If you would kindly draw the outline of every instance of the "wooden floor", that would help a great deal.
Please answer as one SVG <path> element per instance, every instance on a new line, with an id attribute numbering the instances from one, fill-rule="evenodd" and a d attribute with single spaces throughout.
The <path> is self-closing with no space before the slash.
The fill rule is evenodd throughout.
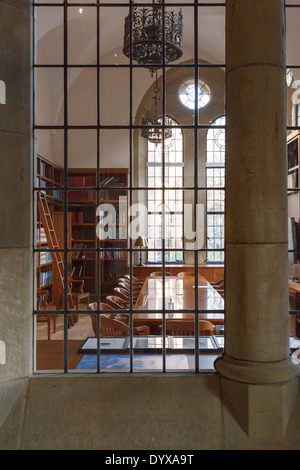
<path id="1" fill-rule="evenodd" d="M 82 314 L 78 316 L 78 321 L 74 323 L 75 324 L 68 329 L 68 339 L 72 340 L 76 340 L 85 339 L 90 336 L 94 336 L 90 315 Z M 64 332 L 63 315 L 56 315 L 56 332 L 54 332 L 53 321 L 53 317 L 51 320 L 51 333 L 50 340 L 63 340 L 64 336 Z M 48 340 L 48 323 L 45 321 L 38 321 L 36 324 L 37 340 Z"/>
<path id="2" fill-rule="evenodd" d="M 36 321 L 36 371 L 46 370 L 63 370 L 64 366 L 64 323 L 62 315 L 56 315 L 56 327 L 54 331 L 53 317 L 51 320 L 51 331 L 50 340 L 48 340 L 48 325 L 47 321 Z M 78 351 L 83 342 L 89 337 L 93 337 L 94 333 L 92 327 L 91 319 L 89 314 L 78 314 L 78 321 L 68 328 L 68 366 L 69 370 L 75 369 L 83 356 Z"/>

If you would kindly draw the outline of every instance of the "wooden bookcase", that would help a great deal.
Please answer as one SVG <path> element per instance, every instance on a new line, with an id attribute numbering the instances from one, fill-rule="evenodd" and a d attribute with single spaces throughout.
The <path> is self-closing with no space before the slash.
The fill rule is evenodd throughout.
<path id="1" fill-rule="evenodd" d="M 126 274 L 128 270 L 128 255 L 127 251 L 121 251 L 128 249 L 127 225 L 128 221 L 127 216 L 128 193 L 127 189 L 128 185 L 128 169 L 101 169 L 99 177 L 100 195 L 100 208 L 97 228 L 100 250 L 100 289 L 101 299 L 104 300 L 106 296 L 113 294 L 113 289 L 118 283 L 118 279 Z M 111 219 L 109 219 L 109 211 Z"/>
<path id="2" fill-rule="evenodd" d="M 300 140 L 300 131 L 296 131 L 288 135 L 287 142 L 287 162 L 288 176 L 287 185 L 290 193 L 294 189 L 299 187 L 299 163 L 300 143 L 299 138 Z"/>
<path id="3" fill-rule="evenodd" d="M 96 178 L 97 173 L 95 169 L 73 169 L 68 171 L 68 186 L 75 189 L 69 190 L 68 197 L 68 209 L 71 214 L 71 227 L 68 228 L 71 235 L 71 249 L 73 250 L 71 254 L 71 276 L 76 280 L 84 280 L 84 291 L 88 292 L 92 295 L 97 292 L 97 273 L 96 254 L 94 250 L 97 248 L 96 229 L 96 218 L 97 196 L 96 186 L 97 182 Z"/>
<path id="4" fill-rule="evenodd" d="M 113 288 L 117 285 L 119 277 L 127 273 L 128 257 L 126 250 L 128 246 L 127 233 L 127 201 L 128 169 L 100 169 L 98 182 L 96 169 L 76 169 L 68 170 L 68 244 L 67 248 L 71 250 L 68 257 L 68 271 L 70 276 L 76 280 L 84 280 L 84 291 L 94 295 L 98 292 L 99 285 L 102 300 L 108 295 L 113 294 Z M 62 167 L 54 164 L 39 155 L 37 161 L 37 187 L 46 194 L 49 207 L 57 234 L 59 245 L 63 250 L 64 242 L 63 188 L 64 176 L 64 171 Z M 56 273 L 52 261 L 50 253 L 46 251 L 47 247 L 47 241 L 37 213 L 37 248 L 45 248 L 45 252 L 37 254 L 37 289 L 47 289 L 49 293 L 48 301 L 58 302 L 55 286 Z M 109 204 L 115 215 L 115 221 L 108 226 L 105 210 L 97 214 L 97 207 Z M 98 272 L 97 256 L 99 256 L 100 268 Z M 100 188 L 99 194 L 96 186 Z M 99 255 L 95 249 L 99 249 Z"/>
<path id="5" fill-rule="evenodd" d="M 128 245 L 127 236 L 127 199 L 128 169 L 101 169 L 99 175 L 99 185 L 100 189 L 99 198 L 97 196 L 97 171 L 93 169 L 73 169 L 68 171 L 68 185 L 75 189 L 69 190 L 68 202 L 69 210 L 72 214 L 72 263 L 71 274 L 74 279 L 84 279 L 85 290 L 93 294 L 98 293 L 98 274 L 95 249 L 99 247 L 99 262 L 100 266 L 99 275 L 99 287 L 102 301 L 108 295 L 113 293 L 113 288 L 117 285 L 119 277 L 127 273 L 127 253 L 119 250 L 126 249 Z M 108 204 L 115 216 L 115 221 L 108 223 L 107 213 Z M 98 205 L 103 208 L 97 215 Z"/>
<path id="6" fill-rule="evenodd" d="M 41 189 L 40 191 L 47 195 L 47 200 L 52 218 L 54 219 L 54 214 L 58 211 L 62 211 L 63 205 L 62 196 L 63 174 L 63 169 L 59 166 L 54 164 L 42 156 L 38 155 L 37 157 L 36 178 L 36 187 Z M 45 250 L 36 254 L 37 286 L 37 291 L 46 290 L 49 292 L 48 302 L 55 302 L 56 297 L 55 280 L 55 276 L 52 259 L 51 252 L 48 251 L 48 245 L 44 229 L 40 221 L 41 220 L 38 211 L 36 215 L 37 219 L 36 244 L 37 249 Z M 40 306 L 43 307 L 43 300 Z"/>

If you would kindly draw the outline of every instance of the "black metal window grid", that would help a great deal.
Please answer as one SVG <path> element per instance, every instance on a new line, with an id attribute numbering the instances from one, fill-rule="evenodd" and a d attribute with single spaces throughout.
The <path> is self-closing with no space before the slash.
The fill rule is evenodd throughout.
<path id="1" fill-rule="evenodd" d="M 71 204 L 69 194 L 74 188 L 70 187 L 68 178 L 70 132 L 95 131 L 96 155 L 95 167 L 97 174 L 102 170 L 101 131 L 127 131 L 129 152 L 128 165 L 129 174 L 127 186 L 117 186 L 113 189 L 127 190 L 129 207 L 134 201 L 136 193 L 158 188 L 134 184 L 133 173 L 135 161 L 134 138 L 135 132 L 142 129 L 141 125 L 135 123 L 133 114 L 134 76 L 136 70 L 148 68 L 136 64 L 130 56 L 127 63 L 115 64 L 103 63 L 100 58 L 101 44 L 104 39 L 101 32 L 102 12 L 104 8 L 113 10 L 120 8 L 127 12 L 138 6 L 145 7 L 153 5 L 149 2 L 134 3 L 132 0 L 126 3 L 108 2 L 72 2 L 63 1 L 57 2 L 33 2 L 34 15 L 46 8 L 50 15 L 52 10 L 60 9 L 62 20 L 61 26 L 62 44 L 61 61 L 45 63 L 34 62 L 35 84 L 33 109 L 34 135 L 43 130 L 62 135 L 63 169 L 63 180 L 59 187 L 62 195 L 61 209 L 64 215 L 63 222 L 64 241 L 62 249 L 54 250 L 62 254 L 64 262 L 64 277 L 68 277 L 69 256 L 76 250 L 68 248 L 68 212 Z M 171 2 L 161 1 L 163 18 L 165 9 L 182 7 L 192 12 L 194 42 L 193 61 L 186 63 L 162 64 L 160 70 L 162 77 L 162 115 L 166 116 L 168 111 L 167 94 L 167 71 L 175 69 L 188 70 L 197 84 L 201 69 L 225 69 L 225 63 L 204 63 L 199 61 L 198 41 L 199 31 L 199 19 L 202 9 L 207 8 L 225 10 L 225 2 Z M 69 11 L 76 8 L 91 9 L 95 13 L 96 53 L 96 61 L 92 64 L 70 62 L 69 25 Z M 69 72 L 85 68 L 95 73 L 97 102 L 95 122 L 77 125 L 70 122 Z M 115 123 L 103 124 L 101 104 L 101 74 L 107 69 L 114 69 L 116 74 L 124 70 L 128 75 L 128 87 L 127 91 L 129 98 L 128 119 L 126 124 Z M 60 76 L 63 94 L 62 116 L 60 123 L 40 123 L 37 119 L 36 109 L 39 105 L 39 81 L 36 77 L 45 70 L 53 72 L 53 76 Z M 193 180 L 177 189 L 193 194 L 194 212 L 194 221 L 197 217 L 197 205 L 200 194 L 205 194 L 208 189 L 206 183 L 199 179 L 199 133 L 206 133 L 211 127 L 211 122 L 202 123 L 200 119 L 196 92 L 196 102 L 193 122 L 179 124 L 182 132 L 189 131 L 193 132 Z M 63 306 L 61 310 L 48 310 L 45 314 L 61 316 L 64 320 L 63 373 L 74 372 L 69 364 L 69 321 L 73 312 L 68 307 L 68 291 L 65 289 Z M 96 244 L 86 251 L 95 254 L 97 272 L 96 309 L 93 313 L 97 318 L 98 332 L 100 326 L 101 314 L 110 313 L 109 310 L 100 310 L 101 286 L 101 259 L 105 249 L 98 238 Z M 128 271 L 131 276 L 131 287 L 133 287 L 132 279 L 135 257 L 139 252 L 130 236 L 128 246 L 117 250 L 128 256 Z M 198 266 L 199 257 L 208 252 L 205 246 L 191 250 L 183 248 L 182 252 L 191 254 L 194 260 L 196 288 L 198 283 Z M 163 238 L 161 247 L 158 251 L 162 254 L 162 267 L 163 283 L 165 286 L 167 267 L 164 254 L 170 251 Z M 33 192 L 35 204 L 34 237 L 36 237 L 37 197 L 42 188 L 36 184 L 36 175 L 37 171 L 35 158 L 35 172 Z M 101 202 L 101 188 L 98 177 L 95 185 L 87 186 L 76 190 L 95 191 L 97 207 Z M 165 332 L 168 299 L 164 295 L 161 307 L 155 311 L 161 315 L 162 327 Z M 199 314 L 211 311 L 198 308 L 198 289 L 195 288 L 195 308 L 185 311 L 193 314 L 197 325 Z M 167 372 L 166 334 L 162 334 L 162 363 L 161 372 Z M 129 372 L 134 372 L 134 350 L 132 340 L 129 349 Z M 129 308 L 119 312 L 132 318 L 134 301 L 131 289 Z M 49 251 L 34 244 L 34 256 Z M 193 372 L 199 372 L 199 354 L 195 354 Z M 96 372 L 101 373 L 100 359 L 101 355 L 97 354 Z M 163 151 L 162 181 L 165 181 L 165 155 Z M 195 337 L 195 351 L 199 351 L 199 336 L 197 331 Z M 47 185 L 47 191 L 57 191 L 57 186 Z M 164 202 L 167 188 L 163 184 L 161 188 Z M 36 47 L 38 38 L 34 30 L 35 58 L 37 51 Z M 130 321 L 130 338 L 134 335 L 133 322 Z M 42 312 L 35 307 L 34 314 L 35 320 Z M 100 339 L 98 335 L 97 348 L 100 352 Z M 79 312 L 88 316 L 91 311 Z M 36 290 L 33 297 L 36 306 Z M 224 313 L 224 309 L 220 309 L 217 313 Z M 166 52 L 163 47 L 163 59 Z M 161 129 L 166 129 L 164 122 Z M 226 126 L 220 126 L 221 130 Z M 137 313 L 143 313 L 142 309 Z"/>

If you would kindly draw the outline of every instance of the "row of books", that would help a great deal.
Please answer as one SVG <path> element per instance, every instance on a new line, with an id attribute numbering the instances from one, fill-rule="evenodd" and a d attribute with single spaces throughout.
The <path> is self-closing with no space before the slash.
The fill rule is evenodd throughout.
<path id="1" fill-rule="evenodd" d="M 120 181 L 120 177 L 110 176 L 109 176 L 105 178 L 98 184 L 101 186 L 114 185 L 121 184 L 125 184 L 121 182 Z"/>
<path id="2" fill-rule="evenodd" d="M 81 176 L 75 175 L 77 176 L 69 176 L 68 181 L 68 185 L 71 187 L 92 187 L 96 186 L 95 175 L 79 175 Z M 109 175 L 111 176 L 107 176 L 100 181 L 99 184 L 101 186 L 116 185 L 121 184 L 119 185 L 124 185 L 125 183 L 126 182 L 122 181 L 120 177 L 116 176 L 113 176 Z"/>
<path id="3" fill-rule="evenodd" d="M 73 277 L 84 277 L 86 273 L 86 262 L 83 262 L 83 263 L 76 265 L 75 264 L 72 268 L 71 275 Z"/>
<path id="4" fill-rule="evenodd" d="M 70 191 L 69 190 L 68 197 L 69 202 L 80 201 L 88 201 L 95 202 L 96 200 L 96 192 L 92 190 L 88 190 L 80 191 L 82 190 L 78 191 Z"/>
<path id="5" fill-rule="evenodd" d="M 108 259 L 112 260 L 117 259 L 126 259 L 126 255 L 124 252 L 116 251 L 101 251 L 99 254 L 99 258 L 102 259 Z"/>
<path id="6" fill-rule="evenodd" d="M 92 252 L 87 250 L 87 245 L 83 243 L 74 243 L 72 247 L 73 250 L 78 250 L 75 252 L 73 252 L 72 259 L 91 258 L 93 258 L 93 254 Z"/>
<path id="7" fill-rule="evenodd" d="M 84 220 L 83 217 L 83 212 L 72 212 L 72 223 L 75 224 L 81 224 L 85 223 L 82 221 Z"/>
<path id="8" fill-rule="evenodd" d="M 40 227 L 39 234 L 39 242 L 42 243 L 47 243 L 47 240 L 44 228 L 42 227 Z"/>
<path id="9" fill-rule="evenodd" d="M 95 186 L 95 175 L 91 174 L 93 175 L 83 175 L 69 176 L 68 181 L 69 186 L 76 187 L 91 187 Z"/>
<path id="10" fill-rule="evenodd" d="M 52 270 L 48 270 L 50 271 L 41 272 L 40 275 L 40 287 L 42 287 L 52 283 Z"/>
<path id="11" fill-rule="evenodd" d="M 52 260 L 51 253 L 49 252 L 41 252 L 40 255 L 40 265 L 46 264 L 47 263 L 52 262 Z"/>
<path id="12" fill-rule="evenodd" d="M 40 164 L 39 172 L 40 176 L 49 178 L 50 180 L 52 175 L 51 172 L 51 167 L 45 163 L 41 161 Z"/>

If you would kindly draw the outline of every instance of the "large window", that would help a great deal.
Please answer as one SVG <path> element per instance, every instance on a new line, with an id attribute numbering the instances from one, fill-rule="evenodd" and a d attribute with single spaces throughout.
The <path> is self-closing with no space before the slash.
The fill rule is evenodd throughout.
<path id="1" fill-rule="evenodd" d="M 164 234 L 165 246 L 165 262 L 183 262 L 183 214 L 183 145 L 182 130 L 179 128 L 172 128 L 172 138 L 166 140 L 165 148 L 163 153 L 163 146 L 148 142 L 147 157 L 147 184 L 150 189 L 148 192 L 148 243 L 149 251 L 148 262 L 162 263 L 162 251 L 155 250 L 162 250 L 162 240 Z M 173 188 L 162 191 L 163 183 L 163 177 L 165 182 L 165 188 Z M 172 120 L 171 124 L 176 126 L 176 122 Z M 168 252 L 168 248 L 173 250 Z"/>
<path id="2" fill-rule="evenodd" d="M 224 217 L 225 205 L 225 124 L 226 120 L 223 115 L 212 122 L 212 128 L 208 129 L 207 136 L 206 162 L 207 196 L 207 260 L 210 262 L 224 262 L 224 252 L 219 250 L 224 249 L 225 225 Z"/>
<path id="3" fill-rule="evenodd" d="M 187 372 L 214 371 L 214 358 L 223 349 L 224 287 L 215 288 L 210 283 L 224 276 L 223 264 L 208 266 L 207 251 L 215 253 L 215 261 L 223 259 L 223 162 L 213 150 L 214 160 L 206 159 L 207 136 L 225 126 L 212 122 L 215 117 L 224 115 L 225 63 L 225 2 L 162 2 L 100 1 L 36 0 L 33 4 L 35 26 L 33 116 L 34 144 L 34 274 L 35 302 L 33 315 L 35 352 L 34 369 L 36 373 L 54 373 Z M 156 144 L 150 141 L 171 130 L 173 135 Z M 207 249 L 206 230 L 213 234 L 211 249 Z M 183 332 L 172 320 L 179 319 L 187 326 Z M 158 23 L 150 27 L 154 17 Z M 206 203 L 209 211 L 206 219 Z"/>

